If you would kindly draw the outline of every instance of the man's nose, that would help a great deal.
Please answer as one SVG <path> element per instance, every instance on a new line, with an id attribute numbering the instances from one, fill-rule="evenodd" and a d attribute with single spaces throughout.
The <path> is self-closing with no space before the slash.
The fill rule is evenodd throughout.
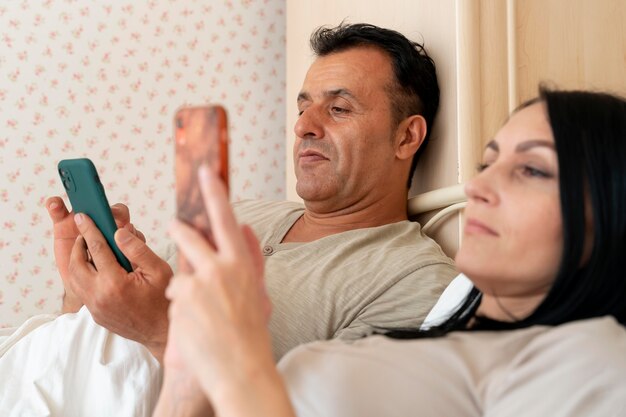
<path id="1" fill-rule="evenodd" d="M 323 138 L 324 134 L 323 117 L 319 108 L 315 106 L 310 106 L 300 114 L 300 115 L 294 126 L 294 132 L 298 138 L 318 139 Z"/>

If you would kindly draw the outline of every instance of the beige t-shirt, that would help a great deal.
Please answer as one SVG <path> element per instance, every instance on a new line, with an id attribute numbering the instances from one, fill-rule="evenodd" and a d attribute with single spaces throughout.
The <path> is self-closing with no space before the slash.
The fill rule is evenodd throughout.
<path id="1" fill-rule="evenodd" d="M 375 336 L 348 344 L 341 341 L 317 342 L 297 348 L 284 357 L 279 366 L 284 375 L 298 417 L 320 416 L 331 417 L 403 417 L 410 416 L 431 417 L 452 416 L 475 417 L 590 417 L 626 417 L 626 329 L 610 317 L 578 321 L 555 327 L 538 326 L 521 330 L 502 332 L 454 332 L 443 338 L 399 341 L 380 336 Z"/>
<path id="2" fill-rule="evenodd" d="M 251 225 L 260 241 L 265 260 L 266 283 L 273 306 L 270 328 L 273 337 L 274 355 L 278 359 L 295 346 L 308 342 L 333 338 L 358 339 L 380 328 L 418 327 L 452 278 L 457 274 L 452 262 L 434 241 L 422 234 L 419 223 L 405 221 L 378 227 L 358 229 L 333 235 L 308 243 L 280 243 L 287 232 L 304 211 L 303 205 L 291 202 L 275 202 L 245 201 L 234 205 L 238 220 Z"/>

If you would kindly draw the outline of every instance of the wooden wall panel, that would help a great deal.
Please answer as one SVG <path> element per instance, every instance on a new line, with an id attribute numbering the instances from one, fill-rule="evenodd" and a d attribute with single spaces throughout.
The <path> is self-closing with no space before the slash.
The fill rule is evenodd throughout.
<path id="1" fill-rule="evenodd" d="M 575 88 L 608 89 L 622 94 L 626 94 L 626 0 L 523 0 L 516 2 L 516 30 L 518 34 L 516 43 L 518 102 L 523 101 L 536 95 L 538 82 L 547 81 L 561 88 Z"/>
<path id="2" fill-rule="evenodd" d="M 287 126 L 293 126 L 296 118 L 295 97 L 312 59 L 307 39 L 313 29 L 321 24 L 335 25 L 344 19 L 351 22 L 364 21 L 396 29 L 414 39 L 424 40 L 436 61 L 442 90 L 441 110 L 435 128 L 433 140 L 418 170 L 412 194 L 467 181 L 474 175 L 485 145 L 506 120 L 511 110 L 522 102 L 536 95 L 539 81 L 561 88 L 585 88 L 609 90 L 626 96 L 626 1 L 620 0 L 370 0 L 287 0 Z M 453 216 L 435 235 L 449 255 L 454 253 L 461 236 L 458 216 Z M 288 127 L 287 160 L 287 198 L 297 199 L 291 153 L 293 134 Z"/>

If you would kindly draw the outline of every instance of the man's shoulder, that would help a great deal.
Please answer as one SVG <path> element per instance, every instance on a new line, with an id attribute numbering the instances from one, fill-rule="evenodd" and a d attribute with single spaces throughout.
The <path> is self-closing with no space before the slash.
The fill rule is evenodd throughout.
<path id="1" fill-rule="evenodd" d="M 372 228 L 356 230 L 349 238 L 354 239 L 359 243 L 357 245 L 365 250 L 373 250 L 381 256 L 388 258 L 393 258 L 404 259 L 404 262 L 424 266 L 428 264 L 437 264 L 441 263 L 450 265 L 454 265 L 453 261 L 444 253 L 438 243 L 423 233 L 419 223 L 407 220 Z"/>
<path id="2" fill-rule="evenodd" d="M 237 202 L 233 203 L 233 208 L 238 221 L 242 223 L 257 224 L 269 220 L 274 220 L 284 218 L 290 214 L 296 212 L 304 212 L 304 204 L 291 201 L 281 200 L 283 201 L 265 200 L 242 200 Z"/>
<path id="3" fill-rule="evenodd" d="M 278 213 L 298 211 L 303 211 L 305 206 L 301 203 L 284 200 L 265 200 L 247 199 L 233 203 L 233 208 L 237 216 L 244 214 L 250 213 L 264 215 L 274 215 Z"/>

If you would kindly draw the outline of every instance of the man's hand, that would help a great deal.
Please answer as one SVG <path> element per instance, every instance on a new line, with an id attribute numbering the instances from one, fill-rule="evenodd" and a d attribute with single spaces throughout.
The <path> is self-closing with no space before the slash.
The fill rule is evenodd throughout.
<path id="1" fill-rule="evenodd" d="M 155 254 L 140 238 L 134 235 L 126 228 L 118 229 L 115 235 L 115 240 L 119 248 L 134 266 L 134 272 L 128 273 L 120 266 L 104 238 L 91 219 L 86 214 L 75 214 L 74 219 L 80 235 L 75 241 L 69 261 L 69 287 L 88 308 L 97 323 L 115 333 L 145 345 L 158 360 L 162 361 L 164 351 L 167 340 L 168 326 L 167 312 L 169 303 L 165 297 L 164 292 L 173 273 L 169 265 Z"/>
<path id="2" fill-rule="evenodd" d="M 62 279 L 65 293 L 63 298 L 62 313 L 77 312 L 83 304 L 82 300 L 70 289 L 69 282 L 69 274 L 68 270 L 71 252 L 79 232 L 73 218 L 73 213 L 69 212 L 64 203 L 63 198 L 54 195 L 46 200 L 45 205 L 53 224 L 54 246 L 54 254 L 57 268 Z M 122 204 L 114 204 L 111 209 L 118 228 L 126 228 L 145 242 L 145 238 L 142 233 L 135 229 L 131 223 L 128 208 Z"/>

